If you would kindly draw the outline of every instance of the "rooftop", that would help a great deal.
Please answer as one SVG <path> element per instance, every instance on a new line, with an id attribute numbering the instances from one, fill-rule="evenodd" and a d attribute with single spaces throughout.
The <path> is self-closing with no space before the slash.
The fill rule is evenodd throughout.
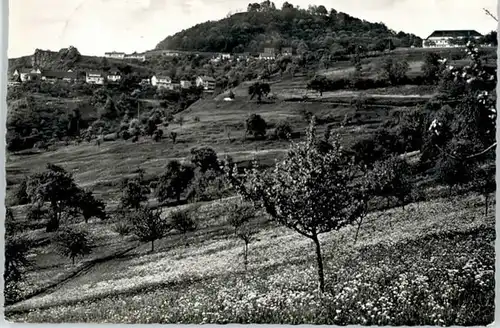
<path id="1" fill-rule="evenodd" d="M 480 37 L 483 35 L 478 32 L 474 30 L 436 30 L 427 38 L 436 37 Z"/>

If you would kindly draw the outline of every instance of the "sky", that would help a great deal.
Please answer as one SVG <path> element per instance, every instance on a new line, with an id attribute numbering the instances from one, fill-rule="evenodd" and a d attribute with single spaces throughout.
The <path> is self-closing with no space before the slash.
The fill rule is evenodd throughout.
<path id="1" fill-rule="evenodd" d="M 201 22 L 221 19 L 232 13 L 245 10 L 249 2 L 263 2 L 246 0 L 9 0 L 9 58 L 33 54 L 35 48 L 57 50 L 70 46 L 76 47 L 84 55 L 103 55 L 106 51 L 139 52 L 153 49 L 158 43 L 166 37 Z M 497 23 L 483 12 L 484 7 L 497 16 L 497 0 L 311 0 L 288 0 L 295 6 L 306 8 L 310 5 L 324 5 L 327 9 L 331 8 L 368 21 L 385 23 L 392 30 L 415 34 L 425 39 L 434 30 L 459 29 L 474 29 L 484 34 L 497 28 Z M 281 8 L 283 1 L 274 1 L 277 8 Z"/>

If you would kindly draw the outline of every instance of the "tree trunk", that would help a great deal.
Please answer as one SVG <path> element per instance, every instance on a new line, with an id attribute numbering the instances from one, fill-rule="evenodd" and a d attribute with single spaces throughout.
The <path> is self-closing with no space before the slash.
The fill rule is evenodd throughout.
<path id="1" fill-rule="evenodd" d="M 354 242 L 353 244 L 355 245 L 357 240 L 360 229 L 361 226 L 363 221 L 363 217 L 361 217 L 359 222 L 358 223 L 358 224 L 355 236 Z"/>
<path id="2" fill-rule="evenodd" d="M 75 263 L 75 258 L 73 255 L 72 260 L 72 264 L 74 267 Z"/>
<path id="3" fill-rule="evenodd" d="M 181 194 L 182 193 L 178 192 L 176 194 L 176 198 L 178 205 L 180 202 L 180 200 Z"/>
<path id="4" fill-rule="evenodd" d="M 487 194 L 483 195 L 485 196 L 485 216 L 487 216 L 488 215 L 489 195 Z"/>
<path id="5" fill-rule="evenodd" d="M 152 240 L 151 243 L 151 253 L 154 252 L 154 240 Z"/>
<path id="6" fill-rule="evenodd" d="M 322 294 L 324 292 L 325 286 L 324 277 L 323 260 L 321 252 L 321 247 L 317 234 L 315 233 L 312 238 L 315 244 L 316 254 L 317 260 L 318 278 L 319 288 Z"/>
<path id="7" fill-rule="evenodd" d="M 245 272 L 247 272 L 248 262 L 248 242 L 245 241 L 244 256 L 244 262 L 245 268 Z"/>

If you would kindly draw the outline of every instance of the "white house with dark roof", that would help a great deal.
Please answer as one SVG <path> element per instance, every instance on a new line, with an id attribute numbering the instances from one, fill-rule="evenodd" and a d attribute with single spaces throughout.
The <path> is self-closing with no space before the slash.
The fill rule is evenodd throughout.
<path id="1" fill-rule="evenodd" d="M 108 72 L 106 77 L 109 82 L 116 83 L 120 81 L 121 79 L 121 74 L 118 70 L 114 69 Z"/>
<path id="2" fill-rule="evenodd" d="M 21 69 L 17 69 L 13 72 L 13 76 L 15 80 L 20 79 L 21 82 L 23 82 L 35 79 L 41 76 L 41 71 L 40 69 L 26 68 L 19 68 Z"/>
<path id="3" fill-rule="evenodd" d="M 441 48 L 456 47 L 459 46 L 450 41 L 457 39 L 478 39 L 484 36 L 478 32 L 474 30 L 436 30 L 427 38 L 423 42 L 423 48 Z"/>
<path id="4" fill-rule="evenodd" d="M 204 91 L 209 92 L 213 92 L 215 89 L 216 80 L 212 77 L 206 76 L 198 76 L 196 80 L 196 86 L 199 87 L 203 87 Z"/>
<path id="5" fill-rule="evenodd" d="M 97 71 L 87 71 L 86 74 L 86 83 L 90 84 L 94 84 L 103 85 L 105 81 L 105 76 L 103 72 Z"/>
<path id="6" fill-rule="evenodd" d="M 107 52 L 105 53 L 105 57 L 117 59 L 124 59 L 126 55 L 124 52 L 119 52 L 113 51 L 111 52 Z"/>
<path id="7" fill-rule="evenodd" d="M 151 85 L 158 88 L 164 88 L 169 89 L 171 88 L 172 80 L 169 76 L 163 75 L 154 75 L 151 79 Z"/>

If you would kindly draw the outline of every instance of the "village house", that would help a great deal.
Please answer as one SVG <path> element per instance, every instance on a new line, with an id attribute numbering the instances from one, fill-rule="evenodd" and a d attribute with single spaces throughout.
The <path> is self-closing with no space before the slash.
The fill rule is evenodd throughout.
<path id="1" fill-rule="evenodd" d="M 41 73 L 40 69 L 26 68 L 22 68 L 20 69 L 16 69 L 13 74 L 14 80 L 18 80 L 22 82 L 28 81 L 30 80 L 34 80 L 40 77 Z"/>
<path id="2" fill-rule="evenodd" d="M 179 56 L 180 54 L 179 52 L 171 50 L 164 50 L 163 52 L 162 50 L 162 55 L 165 56 L 172 57 Z"/>
<path id="3" fill-rule="evenodd" d="M 105 81 L 105 77 L 103 73 L 98 71 L 87 71 L 86 74 L 86 83 L 90 84 L 94 84 L 103 85 Z"/>
<path id="4" fill-rule="evenodd" d="M 134 53 L 133 54 L 127 55 L 125 55 L 124 59 L 131 60 L 137 60 L 143 62 L 146 60 L 146 56 L 144 54 L 140 54 Z"/>
<path id="5" fill-rule="evenodd" d="M 184 89 L 188 89 L 192 87 L 192 82 L 188 80 L 181 80 L 180 83 L 181 88 Z"/>
<path id="6" fill-rule="evenodd" d="M 124 59 L 126 55 L 124 52 L 118 52 L 114 51 L 112 52 L 107 52 L 105 53 L 105 57 L 117 59 Z"/>
<path id="7" fill-rule="evenodd" d="M 292 56 L 293 54 L 293 48 L 291 47 L 283 47 L 281 50 L 281 55 L 284 56 Z"/>
<path id="8" fill-rule="evenodd" d="M 150 79 L 146 78 L 147 79 L 143 79 L 140 81 L 140 85 L 151 85 L 151 83 Z"/>
<path id="9" fill-rule="evenodd" d="M 207 92 L 213 92 L 215 89 L 216 80 L 212 77 L 206 76 L 198 76 L 196 80 L 196 86 L 199 87 L 203 87 L 203 90 Z"/>
<path id="10" fill-rule="evenodd" d="M 259 55 L 259 59 L 264 60 L 272 60 L 276 59 L 276 49 L 274 48 L 264 48 L 264 52 L 260 53 Z"/>
<path id="11" fill-rule="evenodd" d="M 179 81 L 172 81 L 172 82 L 169 87 L 170 90 L 177 90 L 181 89 L 181 85 Z"/>
<path id="12" fill-rule="evenodd" d="M 71 83 L 75 82 L 77 79 L 77 73 L 70 70 L 66 72 L 62 71 L 43 70 L 41 73 L 41 79 L 44 81 L 53 83 L 57 81 L 62 81 L 66 82 Z"/>
<path id="13" fill-rule="evenodd" d="M 474 30 L 435 30 L 429 37 L 423 41 L 423 48 L 440 48 L 457 47 L 460 45 L 453 44 L 452 40 L 457 39 L 478 39 L 482 37 L 480 33 Z"/>
<path id="14" fill-rule="evenodd" d="M 116 83 L 120 81 L 121 79 L 121 74 L 118 70 L 112 69 L 114 70 L 110 70 L 107 75 L 107 79 L 109 82 Z"/>
<path id="15" fill-rule="evenodd" d="M 172 80 L 169 76 L 156 75 L 151 78 L 151 84 L 156 87 L 159 88 L 164 88 L 169 89 L 171 88 Z"/>

